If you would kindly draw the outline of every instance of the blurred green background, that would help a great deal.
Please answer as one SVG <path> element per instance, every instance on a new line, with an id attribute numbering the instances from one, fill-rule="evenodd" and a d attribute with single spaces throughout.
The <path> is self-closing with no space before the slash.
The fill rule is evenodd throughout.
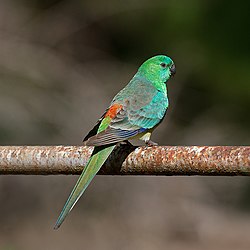
<path id="1" fill-rule="evenodd" d="M 152 55 L 163 54 L 169 55 L 176 62 L 177 74 L 168 84 L 170 104 L 167 116 L 153 135 L 153 139 L 163 145 L 250 145 L 250 69 L 249 1 L 148 1 L 105 1 L 95 0 L 81 1 L 1 0 L 0 8 L 0 145 L 80 145 L 85 134 L 90 130 L 116 93 L 129 81 L 141 63 Z M 246 177 L 223 178 L 217 177 L 97 177 L 60 229 L 54 232 L 53 225 L 78 176 L 0 176 L 0 250 L 87 249 L 119 249 L 123 250 L 138 249 L 249 249 L 250 241 L 250 180 Z"/>

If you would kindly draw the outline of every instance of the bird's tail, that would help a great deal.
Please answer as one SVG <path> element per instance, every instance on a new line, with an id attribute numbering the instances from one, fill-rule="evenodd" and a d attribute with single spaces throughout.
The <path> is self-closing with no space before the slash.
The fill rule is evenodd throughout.
<path id="1" fill-rule="evenodd" d="M 54 227 L 54 229 L 58 229 L 61 225 L 65 219 L 68 214 L 72 209 L 78 200 L 84 192 L 92 180 L 113 150 L 115 146 L 111 145 L 113 146 L 105 147 L 95 147 L 95 148 L 87 164 L 77 182 L 74 187 L 59 216 Z"/>

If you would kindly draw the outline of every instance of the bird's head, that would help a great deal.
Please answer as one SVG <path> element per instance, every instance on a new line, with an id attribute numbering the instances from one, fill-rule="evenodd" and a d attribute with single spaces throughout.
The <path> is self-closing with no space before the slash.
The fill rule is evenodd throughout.
<path id="1" fill-rule="evenodd" d="M 143 77 L 150 81 L 157 89 L 161 90 L 166 88 L 165 84 L 169 79 L 172 76 L 176 73 L 176 70 L 175 65 L 173 61 L 170 57 L 163 55 L 158 55 L 149 59 L 143 63 L 140 67 L 138 71 L 138 74 Z"/>

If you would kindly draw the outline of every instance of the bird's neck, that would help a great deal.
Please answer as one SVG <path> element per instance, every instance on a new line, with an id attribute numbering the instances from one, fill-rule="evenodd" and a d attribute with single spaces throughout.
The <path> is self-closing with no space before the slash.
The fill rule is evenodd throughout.
<path id="1" fill-rule="evenodd" d="M 149 74 L 142 74 L 141 72 L 137 72 L 135 76 L 136 77 L 137 77 L 142 80 L 148 82 L 154 86 L 154 87 L 165 95 L 167 96 L 167 89 L 166 84 L 161 80 L 163 79 L 158 78 L 153 75 Z"/>

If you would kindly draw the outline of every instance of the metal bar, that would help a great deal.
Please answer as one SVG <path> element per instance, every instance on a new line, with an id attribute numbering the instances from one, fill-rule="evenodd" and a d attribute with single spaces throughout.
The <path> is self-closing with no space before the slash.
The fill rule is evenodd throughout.
<path id="1" fill-rule="evenodd" d="M 114 151 L 108 159 L 98 174 L 113 175 L 206 175 L 221 176 L 250 175 L 250 146 L 171 146 L 137 147 L 130 145 L 126 145 L 120 144 Z M 0 174 L 46 175 L 69 174 L 80 174 L 92 152 L 93 147 L 73 146 L 0 146 Z"/>

